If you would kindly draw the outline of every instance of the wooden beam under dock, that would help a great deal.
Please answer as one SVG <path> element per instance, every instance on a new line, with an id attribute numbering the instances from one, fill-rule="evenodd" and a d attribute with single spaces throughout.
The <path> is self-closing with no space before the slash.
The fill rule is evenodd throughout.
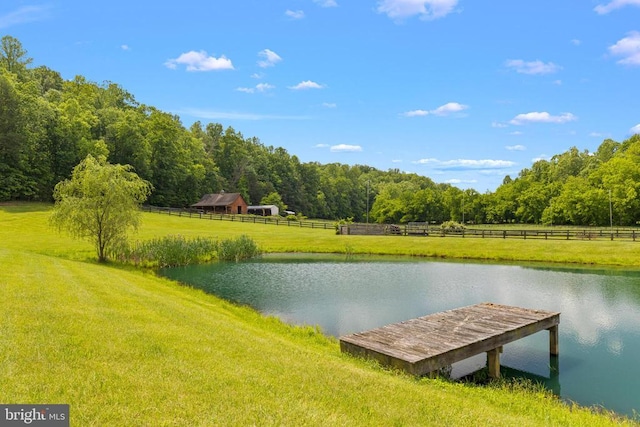
<path id="1" fill-rule="evenodd" d="M 500 355 L 503 345 L 543 330 L 550 330 L 550 354 L 555 356 L 559 353 L 558 338 L 559 313 L 488 303 L 481 304 L 455 309 L 385 326 L 368 331 L 344 336 L 340 338 L 341 351 L 354 355 L 375 359 L 383 365 L 400 369 L 414 375 L 426 375 L 454 363 L 487 351 L 490 376 L 496 378 L 500 376 Z"/>

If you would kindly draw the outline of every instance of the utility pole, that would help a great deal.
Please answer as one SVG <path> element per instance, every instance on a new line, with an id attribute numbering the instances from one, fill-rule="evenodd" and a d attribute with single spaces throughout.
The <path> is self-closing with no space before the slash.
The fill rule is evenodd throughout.
<path id="1" fill-rule="evenodd" d="M 464 226 L 465 220 L 465 193 L 463 189 L 462 196 L 462 223 Z"/>
<path id="2" fill-rule="evenodd" d="M 612 204 L 611 193 L 611 189 L 609 189 L 609 205 L 610 221 L 611 239 L 613 241 L 613 229 L 612 210 Z"/>
<path id="3" fill-rule="evenodd" d="M 366 222 L 368 225 L 369 221 L 369 198 L 370 182 L 371 181 L 367 180 L 367 184 L 366 203 Z"/>

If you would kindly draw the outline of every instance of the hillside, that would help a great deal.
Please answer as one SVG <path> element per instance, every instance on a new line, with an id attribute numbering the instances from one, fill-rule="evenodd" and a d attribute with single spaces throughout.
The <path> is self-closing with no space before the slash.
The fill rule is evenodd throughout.
<path id="1" fill-rule="evenodd" d="M 328 339 L 311 328 L 290 327 L 276 320 L 145 272 L 93 263 L 91 247 L 51 232 L 46 225 L 47 209 L 40 206 L 1 207 L 0 212 L 0 285 L 4 294 L 0 304 L 3 320 L 0 324 L 0 352 L 3 368 L 0 374 L 0 402 L 69 403 L 73 425 L 504 425 L 604 425 L 614 422 L 603 416 L 567 406 L 544 395 L 506 389 L 465 386 L 438 380 L 415 380 L 342 355 L 335 340 Z M 147 234 L 162 227 L 162 216 L 146 216 Z M 171 233 L 192 232 L 172 222 Z M 226 224 L 202 222 L 207 225 L 221 229 Z"/>

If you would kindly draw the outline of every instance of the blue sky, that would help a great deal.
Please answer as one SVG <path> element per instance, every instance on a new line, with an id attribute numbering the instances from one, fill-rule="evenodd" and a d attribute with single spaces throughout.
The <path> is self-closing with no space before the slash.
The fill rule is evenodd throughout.
<path id="1" fill-rule="evenodd" d="M 36 65 L 46 65 L 70 79 L 79 74 L 95 82 L 114 81 L 133 94 L 138 101 L 179 115 L 185 127 L 197 120 L 231 126 L 246 137 L 257 137 L 266 145 L 281 146 L 304 162 L 364 164 L 383 170 L 398 169 L 478 191 L 494 190 L 507 174 L 513 176 L 536 160 L 561 153 L 573 146 L 593 152 L 606 137 L 621 141 L 640 131 L 640 0 L 465 1 L 461 0 L 239 0 L 160 2 L 112 0 L 98 3 L 72 0 L 30 1 L 4 0 L 0 5 L 0 34 L 19 38 Z"/>

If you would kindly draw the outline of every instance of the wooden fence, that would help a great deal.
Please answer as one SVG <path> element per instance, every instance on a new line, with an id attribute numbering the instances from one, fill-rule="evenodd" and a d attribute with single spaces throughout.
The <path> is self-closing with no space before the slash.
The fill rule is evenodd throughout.
<path id="1" fill-rule="evenodd" d="M 628 240 L 635 241 L 640 238 L 640 229 L 630 229 L 577 228 L 565 229 L 556 228 L 548 229 L 521 229 L 511 228 L 507 229 L 487 228 L 443 228 L 438 225 L 426 225 L 426 223 L 410 223 L 406 225 L 357 224 L 341 225 L 340 234 L 361 235 L 393 235 L 433 237 L 487 238 L 506 238 L 557 240 Z"/>
<path id="2" fill-rule="evenodd" d="M 236 222 L 247 223 L 276 225 L 283 226 L 319 229 L 335 229 L 334 222 L 307 221 L 305 220 L 292 220 L 285 218 L 274 216 L 242 215 L 219 214 L 207 213 L 197 210 L 192 209 L 168 208 L 149 206 L 142 206 L 144 211 L 183 217 Z"/>
<path id="3" fill-rule="evenodd" d="M 606 229 L 602 228 L 578 228 L 562 229 L 558 228 L 544 229 L 521 229 L 511 228 L 507 229 L 481 228 L 467 228 L 447 229 L 437 226 L 431 226 L 424 223 L 409 223 L 404 228 L 404 235 L 414 235 L 448 237 L 502 238 L 541 239 L 547 240 L 551 239 L 562 240 L 600 240 L 604 239 L 615 240 L 629 240 L 636 241 L 640 236 L 640 230 L 632 228 L 631 229 L 623 228 Z"/>
<path id="4" fill-rule="evenodd" d="M 446 229 L 436 225 L 412 222 L 405 225 L 385 224 L 372 224 L 354 223 L 340 225 L 339 230 L 340 234 L 359 235 L 390 235 L 436 237 L 483 238 L 506 238 L 557 240 L 626 240 L 635 241 L 640 238 L 640 229 L 630 228 L 578 228 L 562 229 L 558 228 L 542 229 L 528 229 L 468 228 Z M 183 217 L 236 222 L 328 230 L 335 229 L 335 222 L 323 221 L 291 220 L 286 218 L 268 216 L 213 214 L 191 209 L 167 208 L 144 206 L 144 211 Z"/>

